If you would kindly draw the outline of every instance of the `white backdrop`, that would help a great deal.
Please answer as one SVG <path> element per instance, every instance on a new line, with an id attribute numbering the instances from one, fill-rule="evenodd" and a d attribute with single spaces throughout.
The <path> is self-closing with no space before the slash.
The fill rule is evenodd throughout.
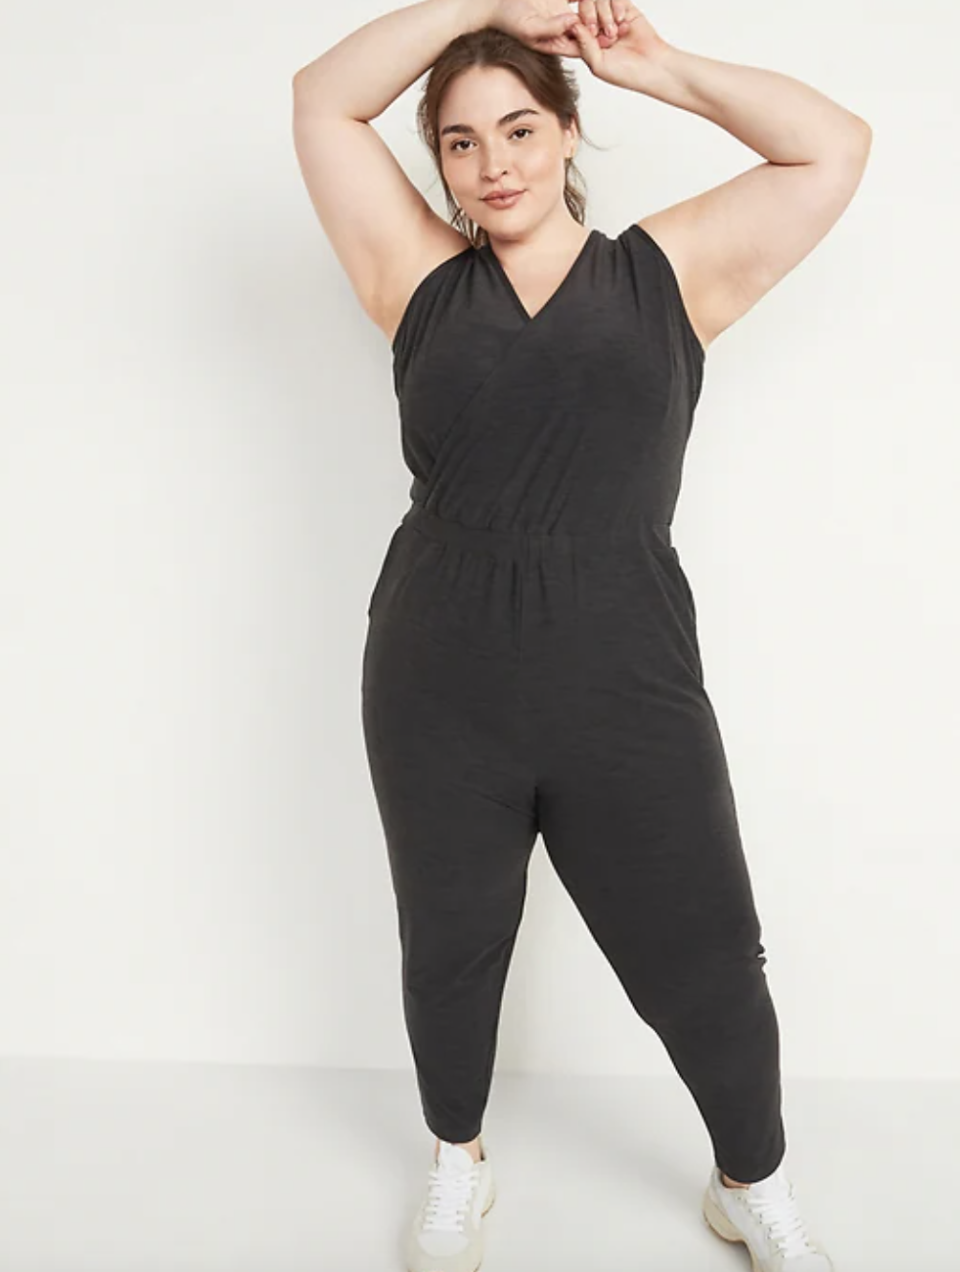
<path id="1" fill-rule="evenodd" d="M 293 71 L 387 7 L 379 3 L 69 3 L 39 2 L 5 13 L 0 63 L 3 264 L 0 465 L 0 1054 L 411 1068 L 402 1017 L 394 898 L 359 726 L 359 677 L 367 598 L 408 491 L 386 339 L 364 314 L 313 213 L 295 161 L 290 120 Z M 816 86 L 873 124 L 871 164 L 851 208 L 813 254 L 710 348 L 673 531 L 696 597 L 707 684 L 723 730 L 768 956 L 767 973 L 781 1022 L 784 1076 L 960 1077 L 960 1035 L 955 1020 L 960 862 L 955 796 L 960 746 L 958 543 L 956 44 L 960 22 L 941 0 L 902 5 L 817 0 L 801 9 L 737 0 L 643 9 L 669 42 L 706 56 L 783 71 Z M 502 1013 L 498 1070 L 665 1075 L 674 1071 L 658 1039 L 635 1014 L 537 845 Z M 641 216 L 724 181 L 760 158 L 709 121 L 597 81 L 578 63 L 585 131 L 606 150 L 581 147 L 591 224 L 613 235 Z M 418 83 L 374 123 L 439 212 L 442 191 L 413 127 Z"/>

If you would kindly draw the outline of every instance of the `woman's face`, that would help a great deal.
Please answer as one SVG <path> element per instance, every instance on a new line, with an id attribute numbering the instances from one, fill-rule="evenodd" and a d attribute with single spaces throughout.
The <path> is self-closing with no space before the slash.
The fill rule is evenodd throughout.
<path id="1" fill-rule="evenodd" d="M 473 221 L 495 237 L 522 237 L 562 203 L 565 180 L 565 160 L 576 152 L 576 128 L 562 129 L 556 116 L 538 103 L 516 74 L 502 67 L 475 67 L 457 77 L 449 87 L 439 110 L 439 142 L 443 175 L 459 206 Z M 523 191 L 517 200 L 501 208 L 483 200 L 494 190 Z"/>

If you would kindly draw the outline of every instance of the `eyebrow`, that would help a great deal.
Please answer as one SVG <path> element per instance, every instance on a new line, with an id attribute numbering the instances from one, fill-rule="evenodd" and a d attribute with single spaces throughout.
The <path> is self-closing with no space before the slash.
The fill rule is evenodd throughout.
<path id="1" fill-rule="evenodd" d="M 504 115 L 498 122 L 498 127 L 508 124 L 525 115 L 537 115 L 541 113 L 531 108 L 522 108 Z M 440 133 L 441 137 L 454 133 L 476 135 L 475 130 L 471 125 L 456 123 L 445 126 Z"/>

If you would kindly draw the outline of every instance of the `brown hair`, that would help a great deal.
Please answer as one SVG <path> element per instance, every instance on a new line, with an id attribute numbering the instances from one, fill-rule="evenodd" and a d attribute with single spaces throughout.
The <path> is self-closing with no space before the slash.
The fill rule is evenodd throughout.
<path id="1" fill-rule="evenodd" d="M 533 97 L 542 105 L 557 116 L 562 127 L 567 128 L 573 120 L 583 138 L 578 108 L 580 89 L 574 74 L 563 66 L 560 55 L 541 53 L 509 34 L 492 26 L 460 35 L 447 46 L 430 70 L 417 111 L 417 125 L 420 138 L 432 153 L 444 191 L 452 225 L 463 233 L 474 247 L 482 246 L 488 239 L 486 231 L 475 223 L 456 203 L 442 172 L 439 133 L 439 109 L 446 90 L 456 77 L 472 67 L 503 66 L 521 78 Z M 563 198 L 571 214 L 580 224 L 585 224 L 586 208 L 585 184 L 573 159 L 567 159 Z"/>

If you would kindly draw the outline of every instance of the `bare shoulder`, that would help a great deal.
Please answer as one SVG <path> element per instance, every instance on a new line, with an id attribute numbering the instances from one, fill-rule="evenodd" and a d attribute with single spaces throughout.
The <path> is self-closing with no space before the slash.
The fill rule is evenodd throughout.
<path id="1" fill-rule="evenodd" d="M 690 248 L 690 240 L 694 230 L 689 217 L 676 205 L 648 215 L 635 223 L 652 239 L 670 265 L 675 278 L 688 319 L 704 351 L 718 333 L 710 329 L 705 317 L 699 312 L 697 283 L 693 275 L 693 257 Z"/>
<path id="2" fill-rule="evenodd" d="M 758 163 L 723 183 L 636 222 L 658 242 L 673 265 L 688 313 L 704 345 L 740 319 L 810 254 L 842 215 L 856 192 L 869 156 L 872 134 L 867 124 L 857 123 L 842 131 L 819 158 L 798 164 Z"/>
<path id="3" fill-rule="evenodd" d="M 380 303 L 372 316 L 392 345 L 401 321 L 410 301 L 422 282 L 441 265 L 471 246 L 468 238 L 431 211 L 429 217 L 416 234 L 411 235 L 408 248 L 394 260 L 392 268 L 385 271 L 380 290 Z"/>

